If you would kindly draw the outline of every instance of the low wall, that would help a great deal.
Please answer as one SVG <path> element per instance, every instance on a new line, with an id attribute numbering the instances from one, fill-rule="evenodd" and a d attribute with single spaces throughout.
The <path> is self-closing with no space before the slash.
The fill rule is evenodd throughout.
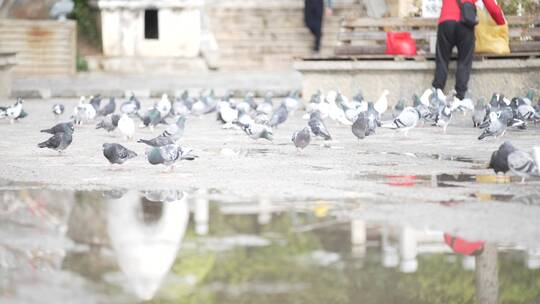
<path id="1" fill-rule="evenodd" d="M 16 53 L 0 53 L 0 98 L 6 98 L 10 97 L 12 89 L 12 68 L 17 64 L 15 59 Z"/>
<path id="2" fill-rule="evenodd" d="M 20 75 L 53 74 L 72 74 L 76 72 L 76 22 L 68 20 L 63 22 L 48 20 L 32 20 L 0 19 L 0 52 L 17 52 L 17 65 L 13 69 L 13 73 Z"/>
<path id="3" fill-rule="evenodd" d="M 311 61 L 295 61 L 295 69 L 303 75 L 303 95 L 306 99 L 319 89 L 323 90 L 338 89 L 347 96 L 353 96 L 360 88 L 368 100 L 376 100 L 384 89 L 388 89 L 390 92 L 389 101 L 394 104 L 399 98 L 404 97 L 410 100 L 413 93 L 421 94 L 425 89 L 431 87 L 435 66 L 434 61 L 401 61 L 385 60 L 335 61 L 331 60 Z M 484 96 L 488 98 L 495 92 L 500 92 L 508 96 L 514 96 L 525 93 L 528 88 L 540 88 L 540 59 L 536 58 L 526 59 L 499 59 L 475 61 L 469 84 L 469 93 L 474 97 Z M 454 87 L 455 71 L 455 62 L 451 62 L 446 91 Z"/>

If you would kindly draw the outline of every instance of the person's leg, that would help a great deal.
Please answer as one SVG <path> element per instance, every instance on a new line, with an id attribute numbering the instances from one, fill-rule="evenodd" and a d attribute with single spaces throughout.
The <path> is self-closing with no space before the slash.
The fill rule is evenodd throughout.
<path id="1" fill-rule="evenodd" d="M 322 29 L 324 10 L 324 4 L 323 0 L 311 0 L 314 4 L 314 14 L 313 27 L 314 25 L 313 31 L 312 31 L 315 37 L 314 51 L 319 53 L 320 49 L 322 34 Z"/>
<path id="2" fill-rule="evenodd" d="M 456 96 L 459 99 L 463 99 L 468 89 L 468 84 L 472 67 L 472 62 L 474 57 L 475 43 L 475 36 L 474 29 L 471 29 L 461 24 L 459 24 L 456 30 L 457 37 L 458 59 L 456 75 L 456 84 L 455 88 L 457 93 Z"/>
<path id="3" fill-rule="evenodd" d="M 453 47 L 455 46 L 455 31 L 457 22 L 453 21 L 447 21 L 438 25 L 437 34 L 436 51 L 435 60 L 436 66 L 434 78 L 432 86 L 437 89 L 444 90 L 446 83 L 448 71 L 448 66 L 451 56 Z"/>

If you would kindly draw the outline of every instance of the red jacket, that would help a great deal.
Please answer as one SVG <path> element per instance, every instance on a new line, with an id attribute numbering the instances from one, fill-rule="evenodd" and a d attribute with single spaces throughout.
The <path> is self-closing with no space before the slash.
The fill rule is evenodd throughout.
<path id="1" fill-rule="evenodd" d="M 457 0 L 443 0 L 443 3 L 439 20 L 439 24 L 445 21 L 459 21 L 461 18 L 461 11 L 458 4 Z M 504 15 L 501 9 L 494 0 L 482 0 L 486 9 L 494 20 L 498 25 L 504 25 L 506 22 Z M 479 0 L 460 0 L 464 3 L 467 2 L 474 3 Z"/>

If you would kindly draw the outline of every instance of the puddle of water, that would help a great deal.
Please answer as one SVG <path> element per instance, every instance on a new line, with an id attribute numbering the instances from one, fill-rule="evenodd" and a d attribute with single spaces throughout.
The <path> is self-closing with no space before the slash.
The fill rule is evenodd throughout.
<path id="1" fill-rule="evenodd" d="M 70 303 L 100 302 L 105 303 L 150 302 L 270 303 L 434 303 L 442 299 L 447 303 L 473 303 L 476 294 L 491 295 L 490 301 L 497 302 L 493 295 L 513 303 L 534 303 L 540 296 L 540 289 L 534 288 L 540 281 L 540 250 L 501 246 L 491 243 L 446 235 L 442 232 L 392 224 L 337 217 L 332 204 L 325 201 L 314 201 L 301 204 L 275 205 L 266 199 L 254 202 L 210 201 L 207 196 L 220 190 L 204 191 L 206 198 L 187 191 L 154 191 L 58 192 L 47 190 L 0 191 L 0 302 L 34 302 L 59 303 L 69 299 Z M 470 182 L 475 177 L 443 175 L 437 178 L 445 182 Z M 404 180 L 422 181 L 423 177 L 397 177 Z"/>
<path id="2" fill-rule="evenodd" d="M 521 178 L 515 176 L 499 175 L 484 175 L 462 174 L 449 174 L 427 175 L 391 175 L 367 174 L 365 175 L 356 175 L 352 178 L 360 180 L 371 180 L 384 183 L 391 186 L 400 187 L 412 187 L 419 186 L 444 188 L 461 187 L 465 186 L 467 184 L 477 183 L 482 184 L 497 184 L 516 183 L 521 181 Z M 538 180 L 535 178 L 531 178 L 527 181 L 532 182 Z"/>

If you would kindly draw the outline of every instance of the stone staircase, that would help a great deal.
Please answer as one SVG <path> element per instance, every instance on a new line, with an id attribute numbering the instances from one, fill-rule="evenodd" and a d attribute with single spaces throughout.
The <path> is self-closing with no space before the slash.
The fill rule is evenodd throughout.
<path id="1" fill-rule="evenodd" d="M 294 58 L 308 56 L 312 54 L 313 37 L 305 26 L 303 12 L 304 0 L 226 0 L 207 3 L 206 9 L 210 30 L 216 38 L 219 48 L 219 56 L 218 67 L 225 69 L 237 69 L 257 67 L 266 68 L 281 68 L 291 67 Z M 341 20 L 345 17 L 352 14 L 359 16 L 364 15 L 362 6 L 355 0 L 334 0 L 334 15 L 325 19 L 321 55 L 333 55 Z"/>

